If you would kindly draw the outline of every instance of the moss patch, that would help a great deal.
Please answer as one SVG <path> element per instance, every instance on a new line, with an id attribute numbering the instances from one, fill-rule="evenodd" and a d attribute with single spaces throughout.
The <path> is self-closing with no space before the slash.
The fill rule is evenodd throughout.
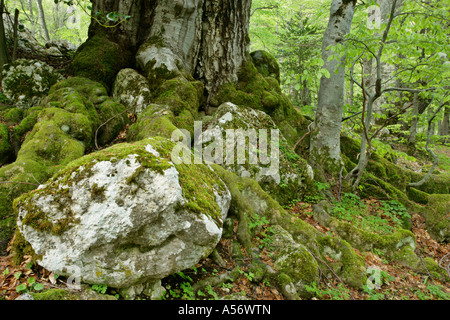
<path id="1" fill-rule="evenodd" d="M 89 39 L 79 48 L 75 57 L 68 69 L 71 75 L 75 76 L 84 77 L 103 84 L 109 90 L 111 89 L 116 75 L 120 70 L 128 66 L 128 55 L 117 43 L 110 41 L 105 35 L 97 34 Z"/>
<path id="2" fill-rule="evenodd" d="M 422 215 L 424 216 L 426 224 L 426 228 L 432 237 L 439 242 L 450 241 L 450 195 L 446 194 L 440 195 L 434 194 L 429 196 L 428 204 L 423 210 Z"/>

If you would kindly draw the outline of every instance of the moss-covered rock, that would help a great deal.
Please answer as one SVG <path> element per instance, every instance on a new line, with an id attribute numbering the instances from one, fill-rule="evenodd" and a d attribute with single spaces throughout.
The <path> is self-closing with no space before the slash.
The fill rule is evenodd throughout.
<path id="1" fill-rule="evenodd" d="M 82 281 L 90 284 L 101 283 L 114 288 L 133 288 L 152 280 L 156 281 L 169 275 L 191 267 L 210 254 L 221 238 L 223 222 L 227 215 L 231 197 L 226 186 L 207 165 L 193 165 L 175 164 L 171 156 L 175 144 L 167 139 L 158 137 L 148 139 L 132 144 L 120 144 L 88 155 L 73 162 L 38 189 L 16 199 L 14 207 L 18 215 L 18 229 L 39 257 L 38 264 L 60 275 L 70 276 L 70 268 L 81 267 Z"/>
<path id="2" fill-rule="evenodd" d="M 11 159 L 12 159 L 13 153 L 11 145 L 9 141 L 9 130 L 6 124 L 2 123 L 0 123 L 0 166 L 1 166 L 6 163 Z"/>
<path id="3" fill-rule="evenodd" d="M 303 117 L 293 106 L 287 97 L 281 91 L 279 83 L 274 77 L 274 74 L 266 75 L 269 70 L 276 70 L 276 61 L 272 59 L 269 64 L 274 66 L 270 67 L 264 67 L 263 64 L 257 64 L 259 68 L 255 67 L 252 57 L 249 56 L 242 66 L 239 72 L 238 83 L 234 84 L 228 83 L 221 86 L 216 94 L 210 101 L 211 106 L 218 107 L 223 103 L 230 102 L 239 106 L 247 107 L 263 111 L 270 115 L 287 140 L 290 146 L 292 147 L 307 133 L 310 122 Z M 299 151 L 306 150 L 309 146 L 309 141 L 307 137 L 299 147 Z"/>
<path id="4" fill-rule="evenodd" d="M 129 58 L 127 53 L 116 43 L 110 40 L 104 34 L 97 34 L 89 39 L 79 47 L 73 60 L 68 69 L 69 73 L 73 76 L 84 77 L 103 84 L 109 91 L 112 87 L 113 83 L 116 76 L 119 71 L 127 67 L 129 63 Z"/>
<path id="5" fill-rule="evenodd" d="M 176 115 L 180 114 L 184 110 L 190 111 L 195 116 L 197 116 L 200 105 L 203 95 L 203 86 L 201 82 L 189 81 L 183 76 L 178 76 L 178 77 L 167 80 L 156 90 L 154 102 L 157 104 L 165 105 L 169 106 L 172 112 Z"/>
<path id="6" fill-rule="evenodd" d="M 443 175 L 432 175 L 428 181 L 422 185 L 413 189 L 409 187 L 409 183 L 419 181 L 426 175 L 423 173 L 418 173 L 399 166 L 380 156 L 376 153 L 372 153 L 371 158 L 368 163 L 367 170 L 372 175 L 367 175 L 363 178 L 361 183 L 365 189 L 363 192 L 382 198 L 397 199 L 401 201 L 406 205 L 413 207 L 415 206 L 409 202 L 413 201 L 418 203 L 425 204 L 427 200 L 428 194 L 448 194 L 450 191 L 450 176 L 445 174 Z M 345 161 L 345 165 L 347 172 L 353 169 L 356 165 L 360 149 L 360 145 L 358 141 L 347 136 L 341 136 L 341 148 Z"/>
<path id="7" fill-rule="evenodd" d="M 278 225 L 289 233 L 294 241 L 302 245 L 313 255 L 322 261 L 326 261 L 324 256 L 334 252 L 335 261 L 332 267 L 335 273 L 339 275 L 345 282 L 353 286 L 361 288 L 366 282 L 366 271 L 363 259 L 358 256 L 350 244 L 346 241 L 339 238 L 328 236 L 322 234 L 309 224 L 300 219 L 289 214 L 268 194 L 261 188 L 257 182 L 251 179 L 237 176 L 233 173 L 217 165 L 213 165 L 215 170 L 227 185 L 232 195 L 232 204 L 229 213 L 239 217 L 239 223 L 237 235 L 241 243 L 250 242 L 252 237 L 246 224 L 247 219 L 256 215 L 266 218 L 272 226 Z M 327 270 L 326 266 L 316 259 L 322 270 Z M 310 266 L 314 266 L 313 262 Z"/>
<path id="8" fill-rule="evenodd" d="M 262 50 L 258 50 L 250 54 L 253 62 L 259 73 L 266 77 L 272 77 L 280 83 L 280 68 L 278 63 L 274 57 L 267 52 Z"/>
<path id="9" fill-rule="evenodd" d="M 319 281 L 319 266 L 314 256 L 302 245 L 295 242 L 289 233 L 278 225 L 277 225 L 272 228 L 273 234 L 271 238 L 271 247 L 275 252 L 274 261 L 274 265 L 277 270 L 289 276 L 289 277 L 294 284 L 297 294 L 301 297 L 307 299 L 312 297 L 311 293 L 307 291 L 305 285 L 309 286 Z"/>
<path id="10" fill-rule="evenodd" d="M 150 104 L 138 117 L 136 123 L 131 126 L 128 132 L 127 140 L 131 142 L 157 136 L 165 137 L 170 139 L 174 131 L 178 129 L 175 125 L 175 116 L 168 106 L 154 104 Z"/>
<path id="11" fill-rule="evenodd" d="M 84 78 L 71 78 L 58 83 L 51 88 L 48 96 L 42 101 L 42 107 L 37 107 L 27 110 L 25 119 L 17 126 L 13 128 L 13 140 L 21 143 L 15 162 L 0 168 L 0 180 L 8 183 L 0 185 L 0 220 L 4 220 L 0 226 L 1 244 L 0 250 L 4 250 L 14 231 L 14 217 L 12 207 L 13 200 L 22 194 L 34 189 L 46 181 L 55 173 L 70 162 L 84 155 L 86 150 L 92 146 L 94 141 L 94 134 L 102 122 L 104 117 L 116 113 L 122 112 L 124 107 L 112 102 L 108 96 L 104 87 L 100 84 Z M 114 138 L 112 133 L 120 129 L 116 122 L 112 121 L 103 129 L 110 134 L 99 137 L 106 143 Z M 100 111 L 104 111 L 105 115 L 100 115 Z M 114 125 L 111 129 L 110 125 Z"/>
<path id="12" fill-rule="evenodd" d="M 73 290 L 55 289 L 51 289 L 45 290 L 41 292 L 31 292 L 30 294 L 33 300 L 42 301 L 47 301 L 82 300 L 117 300 L 115 297 L 107 294 L 101 294 L 94 291 L 87 286 L 83 286 L 82 290 L 78 291 Z"/>
<path id="13" fill-rule="evenodd" d="M 22 120 L 23 116 L 24 110 L 23 110 L 19 108 L 10 108 L 3 112 L 2 113 L 2 117 L 6 123 L 10 123 L 15 124 L 19 123 Z"/>
<path id="14" fill-rule="evenodd" d="M 429 196 L 429 200 L 427 206 L 423 208 L 422 216 L 424 216 L 427 230 L 433 238 L 439 242 L 450 242 L 450 195 L 446 194 L 440 195 L 434 194 Z"/>
<path id="15" fill-rule="evenodd" d="M 157 89 L 163 82 L 181 75 L 181 72 L 179 68 L 179 60 L 171 50 L 171 49 L 164 46 L 163 40 L 159 37 L 152 37 L 140 47 L 136 55 L 136 62 L 138 66 L 148 80 L 150 85 L 150 89 L 153 90 Z"/>
<path id="16" fill-rule="evenodd" d="M 59 81 L 64 80 L 63 76 L 52 67 L 41 61 L 37 60 L 19 59 L 12 63 L 4 66 L 2 74 L 2 88 L 3 92 L 11 104 L 23 109 L 27 109 L 33 106 L 38 105 L 47 94 L 52 86 Z"/>
<path id="17" fill-rule="evenodd" d="M 130 111 L 138 115 L 145 110 L 151 101 L 152 94 L 147 79 L 137 71 L 133 69 L 128 68 L 121 70 L 117 75 L 113 87 L 112 93 L 114 98 L 127 107 Z"/>
<path id="18" fill-rule="evenodd" d="M 240 176 L 250 177 L 256 180 L 262 187 L 268 193 L 281 204 L 286 204 L 293 199 L 300 199 L 310 194 L 314 190 L 313 181 L 313 172 L 311 167 L 291 149 L 288 142 L 284 137 L 270 116 L 262 111 L 235 105 L 231 103 L 225 103 L 219 107 L 211 120 L 205 124 L 206 130 L 203 131 L 198 140 L 202 143 L 203 160 L 219 164 Z"/>

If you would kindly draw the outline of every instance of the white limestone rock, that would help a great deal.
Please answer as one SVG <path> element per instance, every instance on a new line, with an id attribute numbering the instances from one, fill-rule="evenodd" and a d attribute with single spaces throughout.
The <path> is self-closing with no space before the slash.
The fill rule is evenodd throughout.
<path id="1" fill-rule="evenodd" d="M 257 181 L 263 189 L 281 203 L 294 199 L 308 191 L 311 187 L 314 176 L 312 168 L 292 150 L 272 119 L 269 115 L 262 111 L 235 105 L 228 102 L 221 105 L 214 116 L 206 125 L 207 129 L 202 132 L 198 140 L 202 147 L 203 159 L 221 165 L 226 169 L 242 177 L 250 177 Z M 244 150 L 242 154 L 240 150 Z"/>
<path id="2" fill-rule="evenodd" d="M 134 69 L 127 68 L 120 71 L 117 75 L 113 87 L 113 97 L 117 99 L 120 103 L 133 110 L 138 115 L 144 111 L 151 101 L 151 93 L 147 79 Z"/>
<path id="3" fill-rule="evenodd" d="M 20 232 L 40 258 L 37 263 L 54 273 L 68 277 L 76 273 L 84 283 L 101 284 L 120 289 L 146 290 L 145 285 L 152 284 L 165 277 L 193 266 L 212 252 L 222 236 L 222 226 L 231 203 L 231 195 L 227 187 L 207 165 L 176 165 L 169 160 L 174 143 L 162 138 L 151 138 L 132 145 L 128 144 L 117 145 L 77 160 L 37 190 L 16 201 L 17 222 Z"/>

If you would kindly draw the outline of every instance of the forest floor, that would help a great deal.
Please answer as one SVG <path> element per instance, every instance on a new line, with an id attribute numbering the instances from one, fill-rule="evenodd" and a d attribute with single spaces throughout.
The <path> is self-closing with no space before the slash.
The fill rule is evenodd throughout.
<path id="1" fill-rule="evenodd" d="M 426 274 L 418 274 L 409 269 L 386 260 L 373 252 L 362 252 L 355 250 L 364 260 L 367 267 L 375 267 L 381 270 L 382 279 L 381 288 L 370 291 L 352 288 L 340 283 L 339 279 L 321 277 L 320 283 L 311 289 L 317 295 L 312 300 L 450 300 L 450 284 L 441 282 Z M 222 297 L 232 295 L 233 299 L 238 298 L 253 300 L 284 300 L 282 294 L 277 290 L 276 286 L 268 281 L 254 282 L 249 267 L 251 260 L 243 251 L 243 258 L 240 262 L 240 276 L 232 282 L 226 282 L 218 286 L 209 286 L 193 293 L 192 285 L 203 279 L 229 271 L 235 268 L 237 261 L 231 257 L 231 245 L 235 238 L 220 240 L 217 250 L 225 263 L 220 265 L 211 258 L 207 258 L 201 261 L 193 268 L 163 279 L 163 285 L 168 289 L 165 298 L 169 300 L 176 299 L 218 299 Z M 32 290 L 32 283 L 41 283 L 45 289 L 56 288 L 67 289 L 66 280 L 38 266 L 31 264 L 31 257 L 26 257 L 20 266 L 13 266 L 11 256 L 0 257 L 0 299 L 13 300 L 21 294 L 17 290 L 19 285 L 23 284 Z M 421 258 L 430 257 L 439 263 L 444 257 L 450 253 L 450 244 L 440 244 L 431 238 L 425 228 L 424 218 L 415 214 L 412 218 L 413 223 L 412 230 L 416 237 L 417 248 L 416 252 Z M 298 202 L 289 208 L 291 213 L 307 222 L 322 233 L 330 233 L 329 229 L 318 224 L 312 217 L 312 205 L 304 202 Z M 265 263 L 273 266 L 273 262 L 269 254 L 264 248 L 266 241 L 266 234 L 271 226 L 265 225 L 253 240 L 255 245 L 261 248 L 261 260 Z M 378 206 L 377 200 L 366 201 L 374 206 Z M 107 293 L 113 295 L 117 293 L 105 287 Z M 450 261 L 441 261 L 447 266 Z M 147 299 L 143 296 L 139 299 Z"/>

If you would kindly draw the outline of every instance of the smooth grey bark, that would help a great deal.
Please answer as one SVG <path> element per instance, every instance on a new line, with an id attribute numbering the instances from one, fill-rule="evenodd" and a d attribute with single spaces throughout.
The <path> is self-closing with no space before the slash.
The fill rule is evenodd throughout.
<path id="1" fill-rule="evenodd" d="M 367 83 L 358 83 L 354 78 L 353 73 L 351 74 L 352 80 L 361 87 L 364 97 L 362 117 L 363 131 L 361 138 L 360 152 L 357 166 L 348 173 L 345 179 L 352 184 L 353 190 L 356 190 L 360 182 L 364 171 L 368 164 L 370 157 L 371 141 L 374 136 L 369 136 L 374 110 L 374 102 L 384 94 L 382 93 L 393 91 L 401 91 L 403 90 L 413 92 L 415 90 L 396 88 L 387 88 L 383 90 L 382 85 L 382 60 L 384 47 L 394 18 L 397 7 L 397 0 L 393 0 L 390 13 L 389 20 L 383 34 L 377 53 L 370 51 L 375 62 L 376 78 L 374 82 L 373 91 L 371 87 L 367 88 Z M 353 65 L 361 58 L 367 48 L 363 52 L 354 62 Z"/>
<path id="2" fill-rule="evenodd" d="M 39 19 L 42 35 L 46 42 L 50 41 L 50 38 L 45 18 L 44 10 L 42 4 L 42 0 L 36 0 L 38 12 L 38 14 Z"/>
<path id="3" fill-rule="evenodd" d="M 333 175 L 338 175 L 342 166 L 342 162 L 340 152 L 340 136 L 343 108 L 344 104 L 345 70 L 344 68 L 346 57 L 344 56 L 337 61 L 334 59 L 328 62 L 328 58 L 333 54 L 329 47 L 334 47 L 340 44 L 344 44 L 345 37 L 350 31 L 356 4 L 357 1 L 333 0 L 331 5 L 329 23 L 324 35 L 322 50 L 322 58 L 325 63 L 324 67 L 330 72 L 330 78 L 322 77 L 318 95 L 318 106 L 316 114 L 314 127 L 311 134 L 310 151 L 310 159 L 313 164 L 322 168 Z"/>
<path id="4" fill-rule="evenodd" d="M 1 0 L 0 5 L 0 78 L 1 76 L 1 71 L 3 70 L 3 66 L 8 63 L 10 59 L 6 44 L 6 39 L 4 23 L 3 17 L 4 7 L 4 0 Z"/>
<path id="5" fill-rule="evenodd" d="M 417 126 L 418 126 L 419 116 L 419 104 L 418 93 L 414 93 L 413 105 L 414 104 L 412 111 L 412 117 L 410 129 L 410 134 L 408 138 L 408 143 L 410 146 L 414 146 L 416 142 Z"/>
<path id="6" fill-rule="evenodd" d="M 431 137 L 434 133 L 434 120 L 439 112 L 447 105 L 443 102 L 445 98 L 450 92 L 449 90 L 444 96 L 435 111 L 431 110 L 431 108 L 428 108 L 428 117 L 427 136 L 426 149 L 433 159 L 433 165 L 424 177 L 420 181 L 407 184 L 410 187 L 418 187 L 422 185 L 427 181 L 428 181 L 432 174 L 439 164 L 439 158 L 435 153 L 430 147 Z"/>
<path id="7" fill-rule="evenodd" d="M 450 134 L 449 125 L 450 127 L 450 106 L 447 104 L 444 110 L 444 115 L 440 128 L 440 135 L 442 136 L 446 136 Z"/>
<path id="8" fill-rule="evenodd" d="M 203 80 L 208 96 L 213 95 L 221 84 L 237 81 L 238 71 L 246 57 L 249 41 L 248 37 L 251 5 L 251 0 L 184 0 L 168 1 L 160 0 L 154 1 L 142 0 L 130 1 L 108 0 L 94 0 L 92 12 L 114 12 L 131 16 L 129 20 L 120 24 L 114 28 L 104 28 L 92 19 L 89 31 L 89 38 L 100 32 L 109 34 L 110 40 L 114 41 L 130 52 L 132 56 L 138 51 L 139 47 L 147 42 L 157 39 L 164 47 L 170 49 L 175 61 L 179 62 L 183 69 L 199 80 Z"/>

